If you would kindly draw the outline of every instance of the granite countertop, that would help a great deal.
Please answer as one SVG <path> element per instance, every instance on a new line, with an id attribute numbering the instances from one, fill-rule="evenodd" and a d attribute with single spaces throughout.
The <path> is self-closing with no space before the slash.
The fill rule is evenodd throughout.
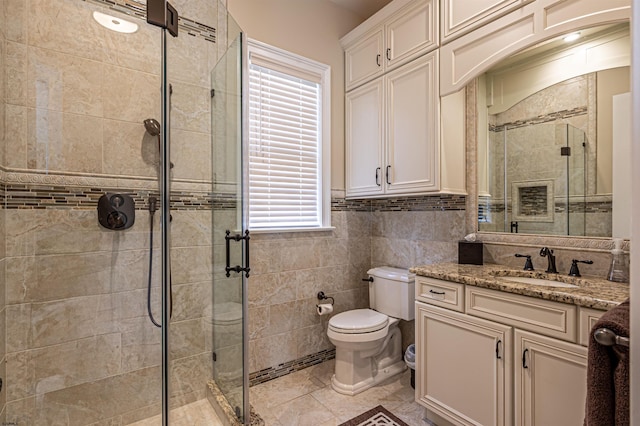
<path id="1" fill-rule="evenodd" d="M 629 296 L 629 284 L 612 282 L 602 278 L 583 276 L 578 278 L 560 274 L 548 274 L 544 272 L 518 270 L 507 266 L 494 264 L 474 265 L 448 263 L 411 267 L 410 271 L 417 275 L 512 293 L 565 303 L 602 310 L 607 310 L 625 301 Z M 516 276 L 548 279 L 576 285 L 578 288 L 553 287 L 525 284 L 509 281 L 509 276 Z"/>

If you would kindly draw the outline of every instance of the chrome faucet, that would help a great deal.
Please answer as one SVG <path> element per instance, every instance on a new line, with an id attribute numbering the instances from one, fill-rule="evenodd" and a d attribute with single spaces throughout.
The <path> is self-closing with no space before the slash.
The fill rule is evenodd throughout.
<path id="1" fill-rule="evenodd" d="M 548 266 L 546 271 L 544 272 L 551 273 L 555 273 L 557 274 L 558 272 L 556 268 L 555 257 L 553 254 L 553 250 L 548 248 L 549 247 L 543 247 L 540 252 L 540 256 L 545 257 L 547 257 L 548 262 Z"/>

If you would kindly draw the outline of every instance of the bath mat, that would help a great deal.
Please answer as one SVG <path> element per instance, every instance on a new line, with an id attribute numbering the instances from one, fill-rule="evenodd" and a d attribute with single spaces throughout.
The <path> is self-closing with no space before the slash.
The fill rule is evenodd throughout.
<path id="1" fill-rule="evenodd" d="M 338 426 L 408 426 L 407 424 L 398 418 L 382 406 L 378 404 L 378 406 L 347 421 Z"/>

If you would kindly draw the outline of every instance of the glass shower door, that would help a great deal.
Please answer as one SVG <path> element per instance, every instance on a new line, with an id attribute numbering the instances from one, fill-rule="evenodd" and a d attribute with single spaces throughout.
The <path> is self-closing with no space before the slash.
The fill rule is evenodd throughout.
<path id="1" fill-rule="evenodd" d="M 243 308 L 246 304 L 246 280 L 248 276 L 248 233 L 245 228 L 242 160 L 243 156 L 242 133 L 242 73 L 243 34 L 238 31 L 234 39 L 230 37 L 227 51 L 220 58 L 211 74 L 212 96 L 213 213 L 212 217 L 214 270 L 213 275 L 213 301 L 212 324 L 213 346 L 213 378 L 218 391 L 222 393 L 239 420 L 248 424 L 248 384 L 245 372 L 247 348 L 245 338 L 246 312 Z M 238 28 L 229 22 L 229 28 Z"/>

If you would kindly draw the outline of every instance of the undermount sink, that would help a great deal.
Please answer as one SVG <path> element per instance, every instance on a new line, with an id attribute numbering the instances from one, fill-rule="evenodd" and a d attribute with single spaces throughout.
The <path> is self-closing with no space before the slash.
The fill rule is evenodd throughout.
<path id="1" fill-rule="evenodd" d="M 546 279 L 541 278 L 525 277 L 519 277 L 505 276 L 503 277 L 496 277 L 504 280 L 516 282 L 520 283 L 541 286 L 556 287 L 573 288 L 578 288 L 578 286 L 573 284 Z"/>

